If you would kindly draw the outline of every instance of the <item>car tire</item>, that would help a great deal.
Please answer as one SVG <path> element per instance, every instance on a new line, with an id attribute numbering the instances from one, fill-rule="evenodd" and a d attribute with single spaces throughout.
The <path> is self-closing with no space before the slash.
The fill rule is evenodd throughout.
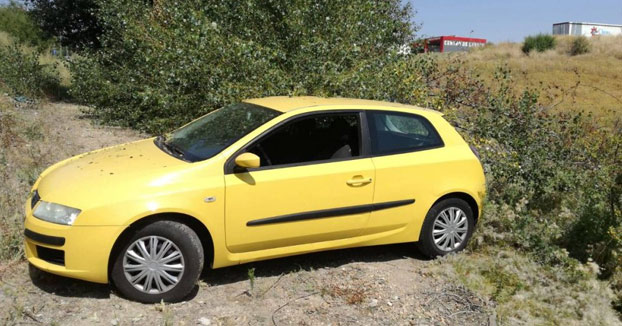
<path id="1" fill-rule="evenodd" d="M 469 204 L 463 200 L 458 198 L 449 198 L 440 201 L 432 206 L 425 218 L 418 243 L 417 244 L 419 251 L 428 257 L 433 258 L 461 251 L 465 248 L 472 235 L 475 225 L 475 221 L 472 210 Z"/>
<path id="2" fill-rule="evenodd" d="M 204 264 L 204 254 L 200 239 L 192 229 L 184 224 L 172 221 L 158 221 L 147 225 L 131 234 L 125 242 L 115 258 L 111 274 L 111 280 L 119 292 L 129 299 L 145 303 L 168 302 L 179 302 L 188 296 L 196 285 Z"/>

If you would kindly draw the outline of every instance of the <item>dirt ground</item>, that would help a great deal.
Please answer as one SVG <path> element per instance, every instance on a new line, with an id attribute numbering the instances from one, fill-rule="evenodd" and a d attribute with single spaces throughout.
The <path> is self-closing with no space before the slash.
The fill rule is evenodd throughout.
<path id="1" fill-rule="evenodd" d="M 292 257 L 214 270 L 207 270 L 192 295 L 185 302 L 174 304 L 142 304 L 129 301 L 119 296 L 112 287 L 64 278 L 32 270 L 24 260 L 0 268 L 0 325 L 310 325 L 495 325 L 492 303 L 478 297 L 461 286 L 454 280 L 443 278 L 433 271 L 443 267 L 442 262 L 426 260 L 419 255 L 412 244 L 395 245 L 341 250 Z M 33 119 L 40 119 L 46 123 L 45 134 L 55 139 L 58 146 L 57 155 L 68 157 L 82 152 L 144 137 L 132 131 L 116 128 L 95 126 L 81 115 L 78 106 L 62 104 L 50 104 L 37 111 Z"/>
<path id="2" fill-rule="evenodd" d="M 424 260 L 410 244 L 331 251 L 207 271 L 194 292 L 185 302 L 165 305 L 160 304 L 150 305 L 132 302 L 122 298 L 109 286 L 83 282 L 29 270 L 28 264 L 23 262 L 6 271 L 0 282 L 0 317 L 7 324 L 58 325 L 487 325 L 490 319 L 488 304 L 465 289 L 448 280 L 437 277 L 430 270 L 437 262 Z M 248 277 L 253 268 L 255 277 Z"/>

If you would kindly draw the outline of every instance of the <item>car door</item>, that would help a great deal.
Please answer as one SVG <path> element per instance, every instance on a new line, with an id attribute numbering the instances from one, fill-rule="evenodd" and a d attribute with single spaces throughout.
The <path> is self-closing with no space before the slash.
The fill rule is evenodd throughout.
<path id="1" fill-rule="evenodd" d="M 227 248 L 232 252 L 236 253 L 299 245 L 355 237 L 364 229 L 368 221 L 369 209 L 373 199 L 374 166 L 370 158 L 363 154 L 366 149 L 362 140 L 361 127 L 362 115 L 357 111 L 315 113 L 287 120 L 260 136 L 231 157 L 225 173 L 226 195 L 225 214 Z M 261 167 L 247 170 L 231 166 L 231 160 L 245 152 L 255 153 L 261 160 Z"/>
<path id="2" fill-rule="evenodd" d="M 367 115 L 369 128 L 369 135 L 371 142 L 371 151 L 376 172 L 374 204 L 379 206 L 383 203 L 394 203 L 393 208 L 382 210 L 375 210 L 371 214 L 367 232 L 376 233 L 402 229 L 409 225 L 413 228 L 404 241 L 410 240 L 418 235 L 419 229 L 430 205 L 435 199 L 435 190 L 442 182 L 447 165 L 443 164 L 444 156 L 440 155 L 443 151 L 444 144 L 441 138 L 430 122 L 425 118 L 416 114 L 388 111 L 369 111 Z"/>

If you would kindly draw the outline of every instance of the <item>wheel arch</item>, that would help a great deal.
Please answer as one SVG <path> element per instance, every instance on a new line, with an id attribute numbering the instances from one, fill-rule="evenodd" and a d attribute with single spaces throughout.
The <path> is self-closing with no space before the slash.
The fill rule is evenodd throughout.
<path id="1" fill-rule="evenodd" d="M 469 205 L 472 210 L 474 216 L 475 222 L 477 225 L 480 215 L 480 208 L 477 202 L 474 197 L 467 193 L 463 192 L 452 192 L 442 196 L 435 201 L 432 206 L 436 205 L 440 201 L 451 198 L 456 198 L 464 200 Z"/>
<path id="2" fill-rule="evenodd" d="M 213 239 L 207 227 L 199 220 L 192 216 L 181 213 L 159 213 L 147 216 L 135 221 L 123 230 L 123 232 L 117 237 L 109 255 L 108 262 L 108 276 L 111 273 L 115 257 L 118 255 L 126 241 L 138 230 L 145 226 L 154 222 L 163 220 L 179 222 L 180 223 L 188 226 L 196 233 L 200 240 L 204 251 L 205 267 L 203 268 L 211 267 L 213 263 L 214 249 Z"/>

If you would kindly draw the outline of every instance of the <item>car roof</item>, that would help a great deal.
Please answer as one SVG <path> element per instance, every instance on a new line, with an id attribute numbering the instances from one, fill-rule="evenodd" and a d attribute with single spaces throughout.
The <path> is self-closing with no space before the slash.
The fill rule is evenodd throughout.
<path id="1" fill-rule="evenodd" d="M 288 96 L 277 96 L 251 99 L 244 100 L 244 102 L 258 105 L 276 110 L 282 112 L 287 112 L 298 109 L 303 108 L 319 106 L 360 106 L 362 110 L 372 108 L 376 109 L 380 107 L 389 108 L 396 108 L 413 110 L 419 113 L 432 113 L 441 114 L 440 112 L 415 106 L 391 102 L 336 97 L 330 98 L 307 96 L 292 97 Z"/>

